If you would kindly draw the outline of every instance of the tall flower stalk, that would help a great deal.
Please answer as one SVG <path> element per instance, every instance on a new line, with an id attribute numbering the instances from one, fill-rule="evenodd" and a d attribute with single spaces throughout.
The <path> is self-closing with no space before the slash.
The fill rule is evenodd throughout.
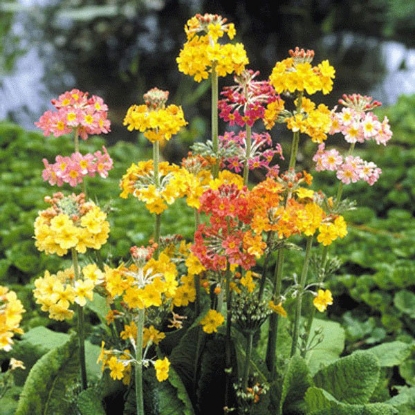
<path id="1" fill-rule="evenodd" d="M 112 161 L 104 146 L 102 154 L 99 150 L 93 154 L 81 155 L 79 139 L 86 140 L 90 135 L 110 132 L 110 122 L 107 118 L 108 107 L 100 97 L 93 96 L 74 88 L 51 101 L 56 111 L 46 111 L 35 125 L 43 130 L 45 136 L 52 134 L 57 137 L 73 132 L 74 152 L 71 156 L 57 156 L 55 164 L 49 164 L 48 160 L 43 160 L 45 168 L 42 177 L 52 185 L 62 186 L 68 184 L 73 187 L 82 185 L 82 194 L 66 197 L 61 193 L 55 193 L 52 198 L 45 198 L 52 207 L 40 213 L 35 223 L 36 248 L 47 253 L 55 253 L 61 256 L 70 251 L 72 258 L 72 269 L 52 277 L 47 271 L 44 276 L 36 281 L 35 297 L 38 303 L 42 304 L 42 311 L 48 311 L 51 318 L 58 320 L 70 319 L 75 313 L 77 318 L 77 328 L 81 381 L 82 390 L 88 388 L 85 352 L 85 326 L 84 309 L 87 299 L 92 300 L 94 286 L 98 283 L 98 267 L 91 273 L 81 271 L 77 253 L 85 253 L 88 248 L 98 249 L 107 241 L 110 226 L 106 220 L 106 214 L 91 202 L 87 202 L 85 177 L 97 174 L 105 178 L 112 167 Z M 51 280 L 55 281 L 53 299 L 47 298 L 50 291 Z M 69 307 L 75 303 L 75 312 Z"/>

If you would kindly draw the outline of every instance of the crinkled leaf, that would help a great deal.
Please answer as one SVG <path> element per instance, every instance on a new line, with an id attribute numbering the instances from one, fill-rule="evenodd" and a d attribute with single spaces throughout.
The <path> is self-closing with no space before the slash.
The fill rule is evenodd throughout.
<path id="1" fill-rule="evenodd" d="M 72 404 L 68 396 L 71 396 L 74 385 L 78 382 L 79 374 L 79 359 L 76 335 L 70 337 L 66 343 L 53 349 L 43 356 L 33 367 L 30 372 L 22 391 L 18 404 L 16 415 L 26 415 L 30 414 L 43 415 L 66 415 L 72 412 L 70 410 Z"/>
<path id="2" fill-rule="evenodd" d="M 399 413 L 393 406 L 382 403 L 378 403 L 358 405 L 348 404 L 340 402 L 333 397 L 330 393 L 320 388 L 312 387 L 307 391 L 305 399 L 307 406 L 307 415 L 391 415 Z"/>
<path id="3" fill-rule="evenodd" d="M 282 391 L 280 401 L 280 409 L 281 413 L 302 413 L 305 408 L 304 397 L 307 390 L 311 385 L 311 376 L 305 360 L 299 356 L 293 356 L 290 360 L 285 373 L 282 387 Z"/>
<path id="4" fill-rule="evenodd" d="M 311 338 L 315 330 L 319 329 L 321 332 L 322 342 L 320 343 L 307 353 L 306 358 L 307 364 L 312 375 L 316 373 L 320 368 L 338 359 L 344 349 L 345 341 L 345 332 L 339 323 L 315 318 L 312 325 L 310 338 Z"/>
<path id="5" fill-rule="evenodd" d="M 379 361 L 379 365 L 382 367 L 391 367 L 400 365 L 402 363 L 411 355 L 412 345 L 399 341 L 394 341 L 392 342 L 384 343 L 366 350 L 371 353 L 377 357 Z"/>
<path id="6" fill-rule="evenodd" d="M 364 404 L 368 402 L 377 385 L 379 378 L 380 368 L 378 359 L 371 353 L 358 351 L 349 356 L 340 359 L 323 368 L 314 375 L 315 386 L 323 389 L 328 392 L 336 399 L 342 402 L 353 404 Z"/>
<path id="7" fill-rule="evenodd" d="M 100 395 L 96 389 L 90 388 L 83 391 L 78 395 L 77 406 L 79 410 L 81 415 L 106 415 L 106 413 L 102 403 L 102 399 Z"/>

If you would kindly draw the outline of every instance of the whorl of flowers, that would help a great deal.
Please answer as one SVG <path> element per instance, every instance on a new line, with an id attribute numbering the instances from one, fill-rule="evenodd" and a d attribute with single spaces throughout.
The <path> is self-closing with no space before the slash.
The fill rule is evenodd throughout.
<path id="1" fill-rule="evenodd" d="M 274 148 L 271 136 L 267 133 L 252 133 L 250 147 L 250 151 L 247 158 L 246 146 L 246 131 L 240 131 L 237 135 L 232 130 L 219 137 L 219 142 L 223 153 L 222 166 L 236 173 L 241 173 L 245 162 L 247 160 L 249 170 L 264 169 L 270 175 L 274 176 L 278 175 L 279 167 L 277 164 L 271 165 L 276 155 L 283 160 L 281 144 L 276 144 Z"/>
<path id="2" fill-rule="evenodd" d="M 333 80 L 335 76 L 335 70 L 326 59 L 317 65 L 312 67 L 312 63 L 314 56 L 314 51 L 301 49 L 297 48 L 289 51 L 290 57 L 276 63 L 269 78 L 271 84 L 279 94 L 286 92 L 294 93 L 295 92 L 305 92 L 310 95 L 320 91 L 324 94 L 330 93 L 333 87 Z"/>
<path id="3" fill-rule="evenodd" d="M 13 336 L 16 334 L 22 334 L 23 330 L 19 326 L 22 319 L 22 315 L 25 311 L 25 310 L 21 302 L 17 297 L 16 293 L 3 286 L 0 286 L 0 350 L 9 351 L 12 349 L 13 341 Z"/>
<path id="4" fill-rule="evenodd" d="M 121 179 L 120 184 L 122 191 L 120 195 L 123 198 L 127 198 L 130 193 L 139 200 L 144 202 L 149 212 L 159 214 L 168 208 L 168 205 L 172 204 L 177 198 L 182 196 L 184 189 L 180 187 L 174 179 L 175 174 L 180 170 L 179 166 L 165 162 L 158 163 L 158 183 L 155 178 L 154 171 L 154 164 L 152 160 L 137 162 L 139 163 L 131 165 Z"/>
<path id="5" fill-rule="evenodd" d="M 198 82 L 208 78 L 213 66 L 219 76 L 225 76 L 232 73 L 240 74 L 249 62 L 243 44 L 219 43 L 219 39 L 223 38 L 225 32 L 231 41 L 236 33 L 233 23 L 227 23 L 227 19 L 215 14 L 198 14 L 188 20 L 185 29 L 187 40 L 176 60 L 178 64 L 179 71 L 183 73 L 191 76 Z"/>
<path id="6" fill-rule="evenodd" d="M 170 139 L 173 135 L 177 134 L 181 128 L 187 124 L 184 118 L 184 114 L 181 107 L 173 104 L 166 107 L 165 104 L 169 95 L 168 91 L 162 91 L 157 88 L 153 88 L 144 95 L 145 104 L 141 105 L 132 105 L 128 110 L 123 122 L 129 131 L 138 130 L 143 133 L 146 138 L 152 142 L 163 142 Z"/>
<path id="7" fill-rule="evenodd" d="M 225 97 L 218 102 L 219 114 L 221 118 L 232 126 L 236 124 L 241 127 L 246 125 L 253 126 L 256 120 L 263 118 L 266 105 L 278 99 L 278 97 L 274 89 L 271 85 L 269 81 L 260 81 L 254 80 L 260 71 L 244 70 L 241 74 L 233 76 L 236 84 L 237 85 L 224 87 L 221 95 Z"/>
<path id="8" fill-rule="evenodd" d="M 66 183 L 73 187 L 81 183 L 86 176 L 93 177 L 97 174 L 104 178 L 108 177 L 108 172 L 113 168 L 113 162 L 105 147 L 103 147 L 103 152 L 97 151 L 92 154 L 88 153 L 85 156 L 78 152 L 73 153 L 71 156 L 64 156 L 58 155 L 55 159 L 55 163 L 51 164 L 45 159 L 42 160 L 45 167 L 42 173 L 43 179 L 51 185 L 61 186 Z"/>
<path id="9" fill-rule="evenodd" d="M 392 133 L 387 116 L 381 122 L 378 118 L 371 110 L 381 105 L 380 101 L 374 101 L 371 97 L 354 94 L 351 95 L 343 95 L 339 102 L 343 107 L 340 112 L 333 111 L 331 115 L 332 121 L 331 123 L 330 134 L 335 134 L 340 133 L 346 142 L 353 146 L 357 143 L 363 143 L 367 141 L 375 141 L 378 145 L 382 144 L 385 145 L 391 139 Z M 350 155 L 342 156 L 336 148 L 326 149 L 325 143 L 321 143 L 313 159 L 316 163 L 316 171 L 335 171 L 337 177 L 342 183 L 347 184 L 353 183 L 362 180 L 372 185 L 377 181 L 381 173 L 381 169 L 374 163 L 363 160 L 361 157 Z"/>
<path id="10" fill-rule="evenodd" d="M 96 264 L 88 264 L 81 269 L 81 276 L 76 278 L 73 267 L 63 271 L 59 271 L 55 274 L 50 274 L 50 271 L 45 271 L 44 276 L 40 277 L 35 280 L 35 288 L 33 291 L 36 303 L 41 305 L 41 310 L 49 313 L 49 318 L 60 321 L 72 319 L 74 312 L 70 307 L 75 303 L 82 307 L 87 303 L 87 300 L 93 301 L 93 291 L 95 286 L 103 282 L 104 274 Z"/>
<path id="11" fill-rule="evenodd" d="M 85 141 L 90 135 L 98 135 L 102 133 L 108 133 L 110 130 L 110 122 L 107 118 L 107 114 L 108 108 L 103 99 L 95 95 L 89 97 L 88 92 L 83 92 L 77 89 L 73 89 L 60 95 L 58 98 L 51 101 L 57 111 L 48 110 L 43 114 L 35 125 L 42 130 L 45 136 L 53 135 L 57 137 L 70 133 L 74 130 L 77 130 L 77 134 Z"/>
<path id="12" fill-rule="evenodd" d="M 110 296 L 114 299 L 120 297 L 125 307 L 130 310 L 162 306 L 163 302 L 174 297 L 178 284 L 176 278 L 178 272 L 176 266 L 165 253 L 161 253 L 158 259 L 148 257 L 152 255 L 152 250 L 148 251 L 149 248 L 143 248 L 140 250 L 146 254 L 147 261 L 143 261 L 141 254 L 134 255 L 138 252 L 133 249 L 133 262 L 130 266 L 120 267 L 116 269 L 106 269 L 105 274 L 105 286 Z"/>
<path id="13" fill-rule="evenodd" d="M 60 256 L 67 254 L 69 250 L 74 249 L 80 253 L 85 253 L 88 248 L 99 249 L 108 239 L 110 227 L 109 223 L 106 219 L 107 215 L 93 201 L 86 201 L 84 194 L 64 196 L 60 191 L 51 197 L 46 197 L 44 200 L 52 206 L 47 209 L 39 212 L 38 216 L 35 221 L 35 244 L 39 251 L 43 251 L 48 254 L 56 254 Z"/>

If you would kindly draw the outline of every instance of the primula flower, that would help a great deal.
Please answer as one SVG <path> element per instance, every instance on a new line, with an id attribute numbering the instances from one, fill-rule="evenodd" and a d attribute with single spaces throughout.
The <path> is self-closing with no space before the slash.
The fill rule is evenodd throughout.
<path id="1" fill-rule="evenodd" d="M 257 81 L 253 79 L 260 73 L 252 70 L 245 70 L 239 75 L 235 75 L 234 79 L 237 85 L 225 87 L 221 93 L 225 98 L 218 102 L 219 116 L 231 126 L 235 125 L 242 126 L 246 125 L 253 126 L 256 120 L 263 118 L 265 111 L 265 106 L 270 103 L 278 99 L 278 97 L 273 88 L 268 81 Z"/>
<path id="2" fill-rule="evenodd" d="M 223 315 L 217 311 L 212 309 L 207 312 L 207 313 L 200 322 L 201 326 L 202 324 L 203 331 L 209 334 L 214 333 L 212 332 L 217 332 L 218 327 L 223 324 L 224 320 L 225 320 Z"/>
<path id="3" fill-rule="evenodd" d="M 42 173 L 43 179 L 53 185 L 61 186 L 66 183 L 73 187 L 82 182 L 85 176 L 93 177 L 97 174 L 104 178 L 108 177 L 108 171 L 112 169 L 113 165 L 113 162 L 105 147 L 103 147 L 103 152 L 97 151 L 93 154 L 82 155 L 82 154 L 78 152 L 74 153 L 70 156 L 65 157 L 58 155 L 55 159 L 55 163 L 51 164 L 45 159 L 42 160 L 45 168 Z"/>
<path id="4" fill-rule="evenodd" d="M 22 319 L 22 315 L 25 311 L 25 310 L 21 302 L 17 297 L 16 293 L 3 286 L 0 286 L 0 350 L 9 351 L 12 349 L 13 341 L 13 336 L 16 334 L 22 334 L 23 330 L 19 326 Z"/>
<path id="5" fill-rule="evenodd" d="M 332 305 L 333 303 L 333 299 L 332 294 L 329 290 L 325 290 L 319 289 L 313 300 L 313 304 L 317 309 L 318 311 L 323 312 L 326 310 L 328 305 Z"/>
<path id="6" fill-rule="evenodd" d="M 156 371 L 156 377 L 159 382 L 161 382 L 169 378 L 168 377 L 170 363 L 166 356 L 164 359 L 157 359 L 154 363 L 154 367 Z"/>
<path id="7" fill-rule="evenodd" d="M 110 130 L 110 122 L 107 118 L 108 107 L 100 97 L 93 95 L 90 98 L 88 92 L 83 92 L 73 88 L 72 90 L 64 93 L 51 101 L 57 111 L 48 110 L 43 114 L 35 125 L 42 130 L 45 136 L 53 135 L 57 137 L 67 134 L 74 130 L 84 141 L 91 135 L 97 135 L 103 133 L 108 133 Z"/>
<path id="8" fill-rule="evenodd" d="M 154 87 L 144 95 L 145 105 L 133 105 L 128 110 L 123 123 L 127 127 L 129 131 L 138 130 L 143 133 L 146 138 L 152 142 L 163 142 L 170 139 L 173 135 L 178 133 L 181 128 L 187 124 L 184 118 L 183 109 L 179 106 L 173 105 L 165 106 L 168 96 L 168 91 L 162 91 Z"/>
<path id="9" fill-rule="evenodd" d="M 218 15 L 208 14 L 203 15 L 199 14 L 188 20 L 185 26 L 185 30 L 187 37 L 187 41 L 176 60 L 178 64 L 179 71 L 183 73 L 191 76 L 198 82 L 208 78 L 213 67 L 219 76 L 225 76 L 232 73 L 240 74 L 249 61 L 248 60 L 245 49 L 241 43 L 232 44 L 230 43 L 219 43 L 219 39 L 223 38 L 226 33 L 231 41 L 236 33 L 234 25 Z"/>
<path id="10" fill-rule="evenodd" d="M 56 254 L 63 257 L 69 250 L 73 248 L 80 253 L 85 253 L 87 248 L 98 249 L 107 241 L 109 234 L 109 223 L 106 219 L 106 214 L 96 205 L 91 201 L 86 201 L 84 194 L 65 196 L 60 192 L 54 194 L 53 198 L 45 198 L 45 200 L 53 206 L 43 211 L 40 211 L 38 216 L 35 221 L 35 244 L 39 251 L 43 251 L 48 254 Z"/>
<path id="11" fill-rule="evenodd" d="M 33 291 L 36 303 L 41 305 L 41 310 L 49 313 L 49 318 L 60 321 L 72 319 L 74 312 L 71 307 L 75 302 L 83 308 L 88 300 L 92 301 L 94 288 L 102 281 L 95 278 L 95 273 L 91 273 L 91 264 L 81 268 L 79 278 L 75 280 L 75 273 L 72 267 L 53 274 L 46 270 L 43 276 L 35 279 L 35 288 Z M 92 274 L 93 278 L 89 278 Z"/>
<path id="12" fill-rule="evenodd" d="M 159 183 L 156 183 L 153 166 L 153 160 L 143 161 L 131 165 L 123 176 L 120 182 L 120 186 L 122 190 L 120 197 L 127 198 L 130 193 L 139 200 L 145 203 L 145 205 L 149 212 L 159 214 L 166 210 L 169 204 L 172 204 L 175 200 L 183 195 L 186 189 L 177 185 L 177 181 L 174 180 L 175 174 L 180 170 L 179 166 L 165 162 L 160 162 L 158 166 L 159 178 Z"/>
<path id="13" fill-rule="evenodd" d="M 237 134 L 233 131 L 227 132 L 222 136 L 219 136 L 219 140 L 220 146 L 223 150 L 224 157 L 221 159 L 222 166 L 236 173 L 241 173 L 246 159 L 248 163 L 249 170 L 264 169 L 269 174 L 278 175 L 279 165 L 270 166 L 277 154 L 282 160 L 283 158 L 281 145 L 276 143 L 275 148 L 272 148 L 273 144 L 271 137 L 268 133 L 252 133 L 250 148 L 250 154 L 246 155 L 246 132 L 242 131 Z"/>
<path id="14" fill-rule="evenodd" d="M 320 91 L 324 94 L 330 93 L 333 86 L 333 80 L 335 76 L 335 70 L 326 60 L 314 67 L 311 64 L 314 57 L 314 51 L 297 48 L 289 51 L 290 57 L 281 61 L 276 63 L 270 76 L 270 83 L 275 89 L 277 93 L 292 92 L 306 92 L 310 95 Z"/>

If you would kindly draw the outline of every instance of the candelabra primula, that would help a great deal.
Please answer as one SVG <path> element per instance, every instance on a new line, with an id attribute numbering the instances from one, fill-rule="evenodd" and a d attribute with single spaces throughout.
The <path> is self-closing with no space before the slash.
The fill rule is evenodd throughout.
<path id="1" fill-rule="evenodd" d="M 64 196 L 60 191 L 51 197 L 46 197 L 45 201 L 51 205 L 47 210 L 40 211 L 35 221 L 35 244 L 39 251 L 43 251 L 48 254 L 56 254 L 60 256 L 67 254 L 70 250 L 74 249 L 79 253 L 85 253 L 87 249 L 92 249 L 99 250 L 106 242 L 109 235 L 110 228 L 106 213 L 99 208 L 94 202 L 85 200 L 85 194 Z"/>
<path id="2" fill-rule="evenodd" d="M 0 350 L 9 351 L 12 349 L 14 334 L 22 334 L 23 330 L 19 327 L 22 319 L 22 315 L 25 311 L 21 301 L 17 298 L 17 294 L 15 292 L 4 286 L 0 286 Z"/>

